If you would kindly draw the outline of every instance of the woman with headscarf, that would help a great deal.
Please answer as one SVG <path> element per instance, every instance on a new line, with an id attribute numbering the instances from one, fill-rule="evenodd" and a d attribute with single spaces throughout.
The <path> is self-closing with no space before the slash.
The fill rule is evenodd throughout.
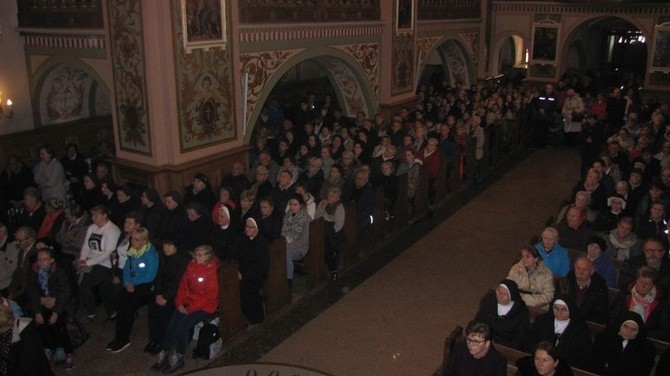
<path id="1" fill-rule="evenodd" d="M 517 284 L 513 281 L 508 279 L 504 279 L 497 286 L 494 293 L 487 293 L 482 300 L 480 306 L 479 310 L 474 319 L 483 322 L 489 325 L 491 332 L 493 342 L 501 344 L 505 346 L 521 349 L 527 336 L 530 325 L 529 314 L 528 309 L 525 303 L 521 298 Z"/>
<path id="2" fill-rule="evenodd" d="M 244 234 L 239 237 L 235 243 L 234 247 L 239 269 L 240 289 L 240 297 L 241 309 L 250 324 L 258 324 L 264 320 L 264 316 L 261 293 L 261 289 L 266 278 L 269 263 L 268 246 L 268 241 L 259 231 L 258 224 L 254 218 L 247 218 L 245 222 Z"/>
<path id="3" fill-rule="evenodd" d="M 537 317 L 531 326 L 530 347 L 532 350 L 532 345 L 541 341 L 546 341 L 552 343 L 557 349 L 559 358 L 567 362 L 571 365 L 587 370 L 591 368 L 591 356 L 592 341 L 590 329 L 579 313 L 579 309 L 571 299 L 567 297 L 560 296 L 550 304 L 551 309 L 547 312 Z"/>
<path id="4" fill-rule="evenodd" d="M 141 194 L 140 199 L 142 204 L 140 212 L 144 226 L 149 232 L 152 243 L 160 246 L 162 239 L 161 227 L 167 215 L 167 210 L 158 193 L 154 188 L 146 188 Z"/>
<path id="5" fill-rule="evenodd" d="M 654 345 L 648 340 L 644 323 L 640 315 L 634 312 L 629 311 L 624 313 L 613 325 L 609 326 L 602 332 L 596 335 L 594 345 L 594 371 L 599 374 L 611 376 L 617 375 L 624 376 L 644 376 L 649 375 L 653 367 L 656 353 Z"/>
<path id="6" fill-rule="evenodd" d="M 212 246 L 217 257 L 221 260 L 230 260 L 232 257 L 230 249 L 239 230 L 233 223 L 230 209 L 225 205 L 219 207 L 219 213 L 216 218 L 216 222 L 211 226 L 206 239 L 206 243 Z"/>

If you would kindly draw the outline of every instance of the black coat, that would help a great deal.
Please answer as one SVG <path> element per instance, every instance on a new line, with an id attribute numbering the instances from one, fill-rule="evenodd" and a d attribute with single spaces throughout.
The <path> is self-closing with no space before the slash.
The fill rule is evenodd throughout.
<path id="1" fill-rule="evenodd" d="M 233 259 L 231 248 L 239 231 L 236 227 L 230 225 L 225 229 L 218 225 L 212 225 L 210 228 L 206 241 L 213 249 L 215 253 L 221 261 Z"/>
<path id="2" fill-rule="evenodd" d="M 162 239 L 166 240 L 167 239 L 174 240 L 178 239 L 180 234 L 184 227 L 188 219 L 186 212 L 183 206 L 181 205 L 172 210 L 167 210 L 164 220 L 161 224 L 160 232 Z"/>
<path id="3" fill-rule="evenodd" d="M 265 280 L 269 263 L 268 244 L 268 240 L 261 234 L 258 235 L 252 239 L 245 235 L 239 236 L 234 245 L 234 252 L 238 265 L 239 271 L 242 276 L 242 281 L 254 281 L 260 284 Z"/>
<path id="4" fill-rule="evenodd" d="M 586 320 L 603 324 L 607 322 L 608 317 L 609 295 L 609 291 L 604 279 L 598 274 L 594 272 L 591 278 L 591 282 L 584 293 L 581 303 L 578 307 L 582 317 Z M 563 295 L 570 297 L 574 302 L 578 287 L 576 282 L 574 268 L 566 275 L 568 276 L 559 279 L 556 291 Z"/>
<path id="5" fill-rule="evenodd" d="M 611 376 L 644 376 L 649 375 L 654 365 L 656 351 L 654 345 L 647 339 L 644 324 L 638 314 L 629 312 L 613 325 L 606 328 L 603 332 L 596 335 L 594 343 L 594 351 L 593 355 L 594 365 L 594 371 L 599 374 Z M 630 318 L 638 323 L 639 331 L 635 339 L 631 340 L 627 343 L 626 347 L 622 349 L 623 338 L 618 333 L 622 323 Z"/>
<path id="6" fill-rule="evenodd" d="M 178 251 L 171 256 L 167 256 L 162 252 L 159 253 L 159 266 L 154 283 L 154 291 L 156 295 L 162 295 L 165 300 L 172 301 L 176 295 L 180 281 L 188 263 L 191 259 L 187 253 L 183 251 Z"/>
<path id="7" fill-rule="evenodd" d="M 572 366 L 588 370 L 591 368 L 591 359 L 590 359 L 592 344 L 591 332 L 585 321 L 581 317 L 578 309 L 572 301 L 568 297 L 562 298 L 568 305 L 570 312 L 570 322 L 562 334 L 558 337 L 554 332 L 554 323 L 555 317 L 551 308 L 555 300 L 550 305 L 550 310 L 536 318 L 531 327 L 530 343 L 527 350 L 531 351 L 538 342 L 543 341 L 547 341 L 555 345 L 560 359 L 562 359 Z"/>
<path id="8" fill-rule="evenodd" d="M 258 217 L 257 221 L 260 233 L 263 234 L 268 241 L 271 241 L 277 239 L 281 236 L 281 230 L 283 223 L 283 217 L 279 216 L 275 208 L 270 216 L 263 218 L 262 215 Z"/>
<path id="9" fill-rule="evenodd" d="M 67 272 L 54 262 L 49 270 L 48 283 L 48 295 L 42 291 L 39 281 L 37 263 L 33 264 L 26 288 L 27 299 L 27 311 L 33 316 L 38 313 L 42 312 L 44 308 L 40 302 L 40 298 L 45 297 L 51 297 L 55 298 L 55 306 L 50 310 L 60 315 L 65 310 L 70 300 L 71 294 L 71 286 Z"/>
<path id="10" fill-rule="evenodd" d="M 456 343 L 450 355 L 449 363 L 443 374 L 445 376 L 503 376 L 507 375 L 507 359 L 503 356 L 494 348 L 492 344 L 487 354 L 483 357 L 479 359 L 475 359 L 470 353 L 467 348 L 465 341 Z"/>
<path id="11" fill-rule="evenodd" d="M 208 239 L 208 235 L 212 226 L 211 217 L 207 215 L 202 215 L 194 221 L 187 220 L 184 224 L 183 228 L 178 230 L 179 231 L 177 244 L 179 249 L 186 251 L 192 251 L 197 247 L 206 243 Z"/>
<path id="12" fill-rule="evenodd" d="M 540 376 L 534 364 L 534 356 L 530 355 L 517 360 L 517 365 L 518 369 L 515 376 Z M 573 376 L 573 372 L 569 365 L 565 362 L 559 360 L 559 364 L 556 366 L 554 376 Z"/>
<path id="13" fill-rule="evenodd" d="M 217 200 L 214 193 L 209 185 L 207 185 L 206 188 L 196 193 L 193 192 L 193 187 L 191 186 L 187 187 L 184 194 L 183 203 L 185 206 L 192 202 L 197 202 L 205 208 L 208 213 L 212 213 L 211 212 Z"/>
<path id="14" fill-rule="evenodd" d="M 7 376 L 49 376 L 54 375 L 50 367 L 49 361 L 46 357 L 42 345 L 41 335 L 39 330 L 35 321 L 33 320 L 21 331 L 19 341 L 10 345 L 9 352 L 8 372 Z"/>
<path id="15" fill-rule="evenodd" d="M 506 314 L 502 316 L 498 315 L 497 308 L 497 302 L 495 292 L 490 291 L 483 299 L 479 310 L 475 317 L 475 321 L 480 321 L 486 323 L 490 328 L 493 342 L 509 347 L 521 350 L 528 335 L 530 327 L 529 311 L 523 300 L 515 300 L 511 310 Z"/>

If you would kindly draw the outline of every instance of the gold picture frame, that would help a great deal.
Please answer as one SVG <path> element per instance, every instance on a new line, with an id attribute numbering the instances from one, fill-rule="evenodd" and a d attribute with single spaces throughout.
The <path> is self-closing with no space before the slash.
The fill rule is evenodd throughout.
<path id="1" fill-rule="evenodd" d="M 182 19 L 183 42 L 186 53 L 190 53 L 196 49 L 202 49 L 206 51 L 213 47 L 217 47 L 225 50 L 227 43 L 226 39 L 227 29 L 226 9 L 227 3 L 225 0 L 180 0 Z"/>

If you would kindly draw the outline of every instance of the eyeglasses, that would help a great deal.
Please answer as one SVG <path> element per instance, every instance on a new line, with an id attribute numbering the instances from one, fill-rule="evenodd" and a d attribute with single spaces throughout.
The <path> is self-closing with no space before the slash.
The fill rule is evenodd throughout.
<path id="1" fill-rule="evenodd" d="M 647 252 L 664 252 L 664 249 L 657 249 L 645 248 L 644 251 Z"/>
<path id="2" fill-rule="evenodd" d="M 477 340 L 469 338 L 467 338 L 466 341 L 467 344 L 476 345 L 480 345 L 487 341 L 485 340 Z"/>

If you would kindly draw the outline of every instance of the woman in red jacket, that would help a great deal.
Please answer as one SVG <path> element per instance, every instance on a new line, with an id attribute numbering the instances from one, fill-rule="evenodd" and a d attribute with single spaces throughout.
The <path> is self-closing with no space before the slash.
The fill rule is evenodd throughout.
<path id="1" fill-rule="evenodd" d="M 220 261 L 214 256 L 212 247 L 204 244 L 194 249 L 193 260 L 188 264 L 180 282 L 175 299 L 176 310 L 173 314 L 167 327 L 162 346 L 162 350 L 158 355 L 157 362 L 150 368 L 155 371 L 162 370 L 166 373 L 172 373 L 184 366 L 184 354 L 189 341 L 189 330 L 217 309 L 218 289 L 217 271 Z"/>

